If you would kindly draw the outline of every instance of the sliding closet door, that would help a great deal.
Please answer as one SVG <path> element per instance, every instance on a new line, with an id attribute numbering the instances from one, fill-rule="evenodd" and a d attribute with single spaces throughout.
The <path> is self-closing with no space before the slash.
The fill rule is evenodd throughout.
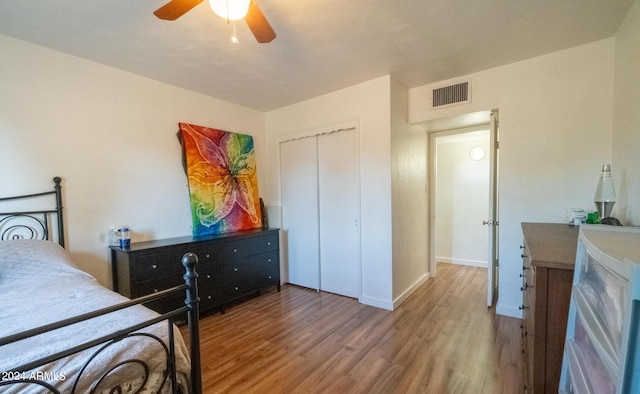
<path id="1" fill-rule="evenodd" d="M 357 298 L 360 296 L 360 227 L 359 223 L 360 199 L 358 160 L 358 148 L 355 129 L 350 129 L 318 136 L 318 167 L 320 234 L 320 290 Z"/>
<path id="2" fill-rule="evenodd" d="M 282 142 L 280 148 L 281 160 L 283 229 L 286 233 L 288 245 L 288 271 L 289 283 L 316 289 L 320 289 L 319 266 L 319 234 L 318 211 L 318 166 L 316 137 Z"/>

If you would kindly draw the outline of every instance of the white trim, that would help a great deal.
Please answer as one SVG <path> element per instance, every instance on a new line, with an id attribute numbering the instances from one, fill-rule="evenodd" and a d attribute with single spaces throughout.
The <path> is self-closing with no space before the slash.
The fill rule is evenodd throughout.
<path id="1" fill-rule="evenodd" d="M 350 129 L 354 129 L 358 130 L 360 121 L 359 116 L 353 116 L 340 120 L 333 121 L 313 126 L 289 131 L 283 134 L 278 137 L 278 143 L 309 137 Z"/>
<path id="2" fill-rule="evenodd" d="M 394 309 L 398 307 L 401 304 L 421 286 L 427 281 L 430 277 L 429 273 L 426 273 L 419 278 L 415 283 L 406 290 L 399 296 L 393 302 Z"/>
<path id="3" fill-rule="evenodd" d="M 488 267 L 487 261 L 477 260 L 459 259 L 444 257 L 437 256 L 436 259 L 438 263 L 446 263 L 451 264 L 468 266 L 486 268 Z"/>
<path id="4" fill-rule="evenodd" d="M 362 304 L 371 306 L 391 311 L 395 310 L 394 309 L 394 303 L 389 301 L 370 297 L 362 296 L 357 300 Z"/>

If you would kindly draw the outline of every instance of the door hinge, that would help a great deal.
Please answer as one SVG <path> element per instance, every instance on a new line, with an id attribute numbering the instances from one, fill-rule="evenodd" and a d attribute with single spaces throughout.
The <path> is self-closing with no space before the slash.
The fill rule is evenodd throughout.
<path id="1" fill-rule="evenodd" d="M 499 141 L 496 141 L 496 149 L 499 149 Z"/>

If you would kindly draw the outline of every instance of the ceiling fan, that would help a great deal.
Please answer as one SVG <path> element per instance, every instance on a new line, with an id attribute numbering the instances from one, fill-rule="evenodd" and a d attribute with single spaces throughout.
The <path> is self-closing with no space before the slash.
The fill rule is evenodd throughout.
<path id="1" fill-rule="evenodd" d="M 267 43 L 272 41 L 276 36 L 276 34 L 265 17 L 258 5 L 252 0 L 248 0 L 248 7 L 244 19 L 248 26 L 259 43 Z M 172 0 L 161 7 L 154 11 L 154 15 L 163 20 L 175 20 L 205 0 Z M 224 18 L 230 20 L 231 8 L 231 3 L 235 0 L 224 0 L 216 3 L 223 3 L 224 10 L 221 15 L 214 7 L 214 11 Z M 212 8 L 216 2 L 212 1 Z M 239 19 L 243 16 L 241 16 L 234 19 Z"/>

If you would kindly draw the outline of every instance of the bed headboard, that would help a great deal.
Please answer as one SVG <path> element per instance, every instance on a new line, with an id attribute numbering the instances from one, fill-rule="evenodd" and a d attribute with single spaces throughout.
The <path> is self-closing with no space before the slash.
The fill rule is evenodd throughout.
<path id="1" fill-rule="evenodd" d="M 57 238 L 57 242 L 63 247 L 65 246 L 64 235 L 63 212 L 61 188 L 61 177 L 53 177 L 54 186 L 53 190 L 37 193 L 20 195 L 0 198 L 0 240 L 17 239 L 34 239 L 53 240 L 52 216 L 55 216 L 53 225 L 55 226 L 55 234 Z M 23 209 L 5 212 L 4 203 L 19 201 L 19 207 L 23 207 L 24 205 L 21 200 L 33 201 L 37 208 L 33 209 Z M 53 206 L 54 202 L 50 201 L 42 201 L 42 199 L 48 199 L 52 194 L 55 198 L 55 208 L 43 209 L 39 207 L 46 206 Z M 40 205 L 36 205 L 36 199 Z"/>

